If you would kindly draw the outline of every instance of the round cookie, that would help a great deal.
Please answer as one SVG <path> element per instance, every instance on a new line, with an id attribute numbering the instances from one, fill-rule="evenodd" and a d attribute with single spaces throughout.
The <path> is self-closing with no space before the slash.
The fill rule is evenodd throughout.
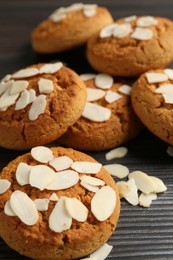
<path id="1" fill-rule="evenodd" d="M 64 51 L 81 45 L 86 43 L 86 42 L 93 34 L 97 33 L 100 29 L 109 24 L 113 22 L 112 16 L 106 8 L 95 5 L 85 5 L 80 3 L 76 3 L 68 7 L 62 7 L 58 9 L 45 20 L 38 25 L 33 31 L 31 36 L 32 46 L 35 51 L 41 53 L 52 53 Z"/>
<path id="2" fill-rule="evenodd" d="M 87 44 L 87 58 L 92 67 L 98 71 L 107 73 L 114 76 L 126 76 L 128 77 L 137 76 L 151 69 L 156 69 L 163 68 L 173 60 L 173 22 L 169 19 L 158 17 L 144 16 L 140 17 L 132 16 L 117 21 L 113 24 L 104 28 L 97 34 L 90 38 Z"/>
<path id="3" fill-rule="evenodd" d="M 132 89 L 132 95 L 131 95 L 133 107 L 137 115 L 143 123 L 150 131 L 161 139 L 170 144 L 173 145 L 173 134 L 172 136 L 173 128 L 173 115 L 172 111 L 173 107 L 173 69 L 166 69 L 164 70 L 152 70 L 140 76 L 140 77 L 135 83 Z"/>
<path id="4" fill-rule="evenodd" d="M 68 127 L 74 124 L 77 119 L 81 116 L 86 100 L 86 91 L 84 83 L 76 73 L 63 65 L 62 63 L 58 62 L 57 63 L 43 64 L 39 64 L 31 66 L 16 72 L 12 75 L 8 75 L 1 81 L 0 86 L 0 146 L 11 149 L 18 150 L 28 149 L 34 146 L 41 145 L 52 142 L 62 135 L 66 131 Z"/>
<path id="5" fill-rule="evenodd" d="M 21 254 L 34 259 L 48 259 L 50 260 L 75 259 L 83 257 L 93 252 L 106 242 L 112 234 L 117 224 L 120 211 L 120 202 L 117 188 L 113 179 L 102 165 L 89 156 L 80 152 L 70 149 L 66 149 L 59 147 L 48 148 L 41 146 L 32 149 L 30 153 L 25 154 L 17 158 L 11 162 L 2 170 L 0 180 L 0 236 L 9 246 Z"/>
<path id="6" fill-rule="evenodd" d="M 96 75 L 88 74 L 81 75 L 81 78 L 85 80 L 85 82 L 87 89 L 87 102 L 81 117 L 73 126 L 69 128 L 67 132 L 62 136 L 58 140 L 59 143 L 76 149 L 82 150 L 95 151 L 99 151 L 112 148 L 124 143 L 137 136 L 142 128 L 142 126 L 132 109 L 130 95 L 131 87 L 120 82 L 116 82 L 112 77 L 106 74 L 100 74 L 102 73 Z"/>

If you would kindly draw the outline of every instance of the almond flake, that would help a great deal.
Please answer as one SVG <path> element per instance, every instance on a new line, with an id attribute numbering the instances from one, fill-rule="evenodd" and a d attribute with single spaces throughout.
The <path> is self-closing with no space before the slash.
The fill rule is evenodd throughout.
<path id="1" fill-rule="evenodd" d="M 134 179 L 133 178 L 131 179 L 130 180 L 126 182 L 128 186 L 128 190 L 125 190 L 124 188 L 124 194 L 122 194 L 125 199 L 132 205 L 134 206 L 138 205 L 139 201 L 138 200 L 138 190 Z"/>
<path id="2" fill-rule="evenodd" d="M 145 207 L 150 207 L 150 206 L 152 202 L 152 200 L 156 200 L 157 199 L 157 195 L 154 193 L 147 194 L 143 193 L 141 193 L 141 195 L 139 197 L 139 205 Z"/>
<path id="3" fill-rule="evenodd" d="M 56 232 L 59 233 L 60 233 L 66 230 L 70 229 L 72 222 L 72 218 L 68 213 L 65 206 L 65 197 L 61 197 L 56 204 L 49 217 L 49 226 L 51 230 Z"/>
<path id="4" fill-rule="evenodd" d="M 53 13 L 48 17 L 52 20 L 52 21 L 57 22 L 61 21 L 65 19 L 66 19 L 67 15 L 65 13 L 61 13 L 55 12 Z"/>
<path id="5" fill-rule="evenodd" d="M 100 221 L 104 221 L 109 218 L 112 214 L 115 208 L 116 204 L 116 194 L 114 190 L 109 186 L 104 186 L 96 192 L 91 201 L 91 210 L 94 216 Z"/>
<path id="6" fill-rule="evenodd" d="M 100 73 L 96 75 L 95 80 L 95 85 L 99 88 L 104 89 L 108 89 L 112 87 L 114 81 L 112 76 L 111 76 L 107 74 L 101 73 Z"/>
<path id="7" fill-rule="evenodd" d="M 13 80 L 6 83 L 7 82 L 1 82 L 0 85 L 0 95 L 1 95 L 10 87 L 11 87 L 14 81 Z"/>
<path id="8" fill-rule="evenodd" d="M 164 93 L 171 94 L 171 91 L 173 94 L 173 84 L 166 84 L 159 86 L 155 91 L 155 93 L 159 93 L 163 94 Z"/>
<path id="9" fill-rule="evenodd" d="M 101 30 L 100 33 L 100 38 L 104 38 L 112 36 L 113 34 L 114 29 L 117 27 L 117 24 L 115 23 L 108 25 Z"/>
<path id="10" fill-rule="evenodd" d="M 1 80 L 1 82 L 5 82 L 10 80 L 12 76 L 11 74 L 8 74 L 4 76 Z"/>
<path id="11" fill-rule="evenodd" d="M 85 222 L 88 216 L 88 210 L 84 204 L 79 200 L 75 198 L 67 198 L 66 196 L 65 201 L 65 205 L 69 215 L 74 219 L 80 222 Z"/>
<path id="12" fill-rule="evenodd" d="M 95 78 L 96 76 L 96 74 L 91 74 L 87 73 L 89 74 L 81 74 L 80 77 L 83 81 L 87 81 Z"/>
<path id="13" fill-rule="evenodd" d="M 29 184 L 29 178 L 30 172 L 33 166 L 31 166 L 25 163 L 22 162 L 18 164 L 16 171 L 16 179 L 17 181 L 21 186 Z"/>
<path id="14" fill-rule="evenodd" d="M 111 115 L 111 110 L 109 109 L 96 104 L 93 104 L 89 102 L 86 102 L 86 104 L 83 111 L 82 116 L 88 119 L 89 120 L 96 122 L 103 122 L 109 120 L 109 119 Z"/>
<path id="15" fill-rule="evenodd" d="M 110 174 L 113 176 L 115 176 L 121 179 L 127 177 L 129 173 L 129 169 L 125 166 L 120 164 L 107 164 L 109 165 L 104 165 L 104 167 L 109 173 Z"/>
<path id="16" fill-rule="evenodd" d="M 166 151 L 169 156 L 173 157 L 173 146 L 169 145 L 168 146 Z"/>
<path id="17" fill-rule="evenodd" d="M 167 75 L 170 80 L 173 80 L 173 69 L 164 69 L 164 73 Z"/>
<path id="18" fill-rule="evenodd" d="M 13 192 L 10 198 L 10 203 L 11 207 L 14 212 L 24 224 L 29 225 L 29 226 L 32 225 L 36 224 L 38 220 L 38 212 L 34 203 L 28 196 L 27 194 L 21 191 L 17 190 Z"/>
<path id="19" fill-rule="evenodd" d="M 131 94 L 132 87 L 131 87 L 128 85 L 121 85 L 123 86 L 119 87 L 118 91 L 124 94 L 129 95 Z"/>
<path id="20" fill-rule="evenodd" d="M 121 97 L 122 99 L 122 95 L 119 94 L 113 91 L 110 91 L 110 90 L 106 92 L 105 99 L 108 103 L 112 103 L 120 99 Z"/>
<path id="21" fill-rule="evenodd" d="M 38 199 L 34 200 L 35 205 L 38 211 L 47 211 L 48 209 L 49 203 L 49 199 L 45 198 L 41 199 Z"/>
<path id="22" fill-rule="evenodd" d="M 50 201 L 58 201 L 59 199 L 57 195 L 55 194 L 57 193 L 52 193 L 50 197 L 49 198 Z"/>
<path id="23" fill-rule="evenodd" d="M 8 87 L 5 92 L 1 95 L 0 100 L 0 109 L 2 109 L 10 106 L 14 104 L 15 104 L 16 101 L 19 95 L 19 92 L 18 94 L 10 95 L 11 87 Z"/>
<path id="24" fill-rule="evenodd" d="M 154 17 L 150 16 L 143 16 L 145 17 L 138 18 L 136 24 L 137 26 L 141 27 L 145 27 L 154 26 L 158 24 L 158 22 Z"/>
<path id="25" fill-rule="evenodd" d="M 36 93 L 34 89 L 31 89 L 27 92 L 29 92 L 29 103 L 33 103 L 31 102 L 35 101 L 36 97 Z"/>
<path id="26" fill-rule="evenodd" d="M 30 172 L 29 181 L 30 185 L 33 187 L 35 187 L 41 190 L 43 190 L 51 183 L 55 180 L 56 176 L 55 172 L 52 169 L 45 165 L 36 165 L 34 166 L 33 166 Z"/>
<path id="27" fill-rule="evenodd" d="M 100 189 L 96 186 L 91 185 L 86 183 L 82 181 L 80 183 L 81 187 L 82 186 L 89 191 L 94 192 L 94 193 L 98 190 Z"/>
<path id="28" fill-rule="evenodd" d="M 95 174 L 99 172 L 102 166 L 102 164 L 95 162 L 79 161 L 75 161 L 77 162 L 73 162 L 73 164 L 71 166 L 72 169 L 80 173 Z"/>
<path id="29" fill-rule="evenodd" d="M 42 78 L 40 78 L 38 82 L 39 90 L 40 93 L 43 93 L 48 94 L 52 92 L 54 87 L 53 85 L 53 81 L 48 79 Z"/>
<path id="30" fill-rule="evenodd" d="M 30 100 L 30 96 L 29 91 L 25 90 L 21 93 L 21 94 L 19 99 L 17 101 L 15 106 L 15 110 L 19 110 L 24 108 L 28 105 Z"/>
<path id="31" fill-rule="evenodd" d="M 132 38 L 140 40 L 150 40 L 153 36 L 153 31 L 149 29 L 143 28 L 141 28 L 137 27 L 131 35 L 131 39 Z"/>
<path id="32" fill-rule="evenodd" d="M 80 180 L 85 183 L 93 186 L 101 186 L 105 185 L 105 182 L 103 180 L 93 177 L 85 175 L 84 175 L 80 177 Z"/>
<path id="33" fill-rule="evenodd" d="M 116 24 L 118 25 L 114 28 L 113 32 L 113 36 L 120 39 L 121 38 L 123 38 L 127 36 L 132 32 L 132 28 L 130 23 L 125 23 L 123 24 Z"/>
<path id="34" fill-rule="evenodd" d="M 130 22 L 136 20 L 137 18 L 137 16 L 135 15 L 131 15 L 133 16 L 126 17 L 123 19 L 127 22 Z"/>
<path id="35" fill-rule="evenodd" d="M 161 179 L 158 178 L 154 176 L 150 176 L 151 180 L 154 181 L 155 185 L 155 187 L 154 192 L 157 193 L 163 192 L 167 190 L 167 188 Z"/>
<path id="36" fill-rule="evenodd" d="M 10 181 L 9 181 L 5 179 L 0 179 L 0 194 L 2 194 L 6 192 L 9 188 L 11 184 Z"/>
<path id="37" fill-rule="evenodd" d="M 49 164 L 57 171 L 60 171 L 70 168 L 73 162 L 73 160 L 67 156 L 60 156 L 56 158 L 53 158 L 50 162 L 49 160 Z"/>
<path id="38" fill-rule="evenodd" d="M 121 158 L 125 156 L 127 154 L 128 150 L 127 148 L 122 146 L 123 147 L 119 147 L 111 150 L 107 153 L 106 152 L 105 158 L 106 156 L 106 160 L 111 160 L 117 158 Z"/>
<path id="39" fill-rule="evenodd" d="M 10 95 L 18 94 L 19 93 L 26 89 L 29 85 L 29 82 L 24 80 L 17 80 L 16 82 L 15 80 L 10 91 Z"/>
<path id="40" fill-rule="evenodd" d="M 100 99 L 105 96 L 105 91 L 100 89 L 91 88 L 87 87 L 86 89 L 87 93 L 87 100 L 88 102 L 95 101 L 99 100 Z"/>
<path id="41" fill-rule="evenodd" d="M 83 14 L 87 17 L 91 17 L 95 15 L 96 13 L 96 9 L 94 8 L 86 8 L 83 10 Z"/>
<path id="42" fill-rule="evenodd" d="M 36 120 L 39 116 L 40 115 L 44 113 L 46 106 L 46 96 L 42 94 L 38 96 L 37 96 L 33 103 L 32 104 L 29 111 L 29 118 L 31 121 Z"/>
<path id="43" fill-rule="evenodd" d="M 10 203 L 10 201 L 8 200 L 5 205 L 4 208 L 4 213 L 9 216 L 16 216 L 16 215 L 12 209 Z"/>
<path id="44" fill-rule="evenodd" d="M 111 246 L 106 243 L 104 244 L 98 249 L 93 253 L 91 254 L 89 260 L 105 260 L 111 251 L 113 247 L 114 246 Z"/>
<path id="45" fill-rule="evenodd" d="M 56 62 L 58 63 L 54 63 L 46 64 L 41 67 L 39 73 L 40 71 L 40 74 L 44 73 L 48 73 L 53 74 L 58 71 L 63 67 L 63 64 L 60 62 Z"/>
<path id="46" fill-rule="evenodd" d="M 36 68 L 25 68 L 27 69 L 22 69 L 18 71 L 12 75 L 12 78 L 24 78 L 34 76 L 39 74 L 39 70 Z"/>
<path id="47" fill-rule="evenodd" d="M 129 186 L 128 186 L 127 182 L 123 181 L 120 181 L 116 183 L 118 190 L 120 198 L 122 198 L 126 195 L 124 194 L 127 194 L 129 190 Z"/>
<path id="48" fill-rule="evenodd" d="M 149 73 L 149 72 L 144 75 L 146 76 L 148 83 L 152 84 L 150 83 L 156 83 L 163 82 L 167 80 L 168 80 L 168 76 L 164 73 Z"/>
<path id="49" fill-rule="evenodd" d="M 52 150 L 47 147 L 43 146 L 38 146 L 31 149 L 31 154 L 33 158 L 39 162 L 43 163 L 47 163 L 53 159 L 54 157 Z"/>
<path id="50" fill-rule="evenodd" d="M 164 99 L 165 103 L 172 104 L 173 104 L 173 93 L 166 93 L 162 94 L 162 95 Z"/>
<path id="51" fill-rule="evenodd" d="M 75 185 L 79 181 L 79 177 L 78 173 L 72 170 L 64 170 L 66 171 L 58 172 L 55 175 L 55 179 L 49 183 L 50 184 L 46 186 L 46 189 L 51 190 L 61 190 L 69 188 Z"/>

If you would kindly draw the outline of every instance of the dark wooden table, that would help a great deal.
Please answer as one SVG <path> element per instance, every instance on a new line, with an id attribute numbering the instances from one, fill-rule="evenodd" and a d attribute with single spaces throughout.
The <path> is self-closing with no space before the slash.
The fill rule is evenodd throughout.
<path id="1" fill-rule="evenodd" d="M 111 162 L 121 163 L 129 167 L 130 171 L 135 170 L 141 170 L 151 175 L 157 176 L 162 179 L 168 188 L 164 194 L 160 194 L 157 200 L 153 202 L 151 208 L 134 207 L 130 205 L 125 201 L 122 201 L 121 214 L 117 228 L 112 237 L 110 238 L 109 243 L 114 246 L 112 251 L 107 259 L 133 260 L 138 259 L 153 259 L 157 260 L 166 259 L 173 259 L 173 158 L 168 156 L 166 152 L 167 144 L 163 142 L 151 134 L 148 130 L 144 129 L 142 133 L 134 140 L 124 145 L 129 148 L 127 156 L 121 159 L 113 160 Z M 66 62 L 68 66 L 80 73 L 86 73 L 92 71 L 85 58 L 85 51 L 83 47 L 78 49 L 61 54 L 49 55 L 38 55 L 32 51 L 30 41 L 30 33 L 35 26 L 57 8 L 62 5 L 66 6 L 75 1 L 35 0 L 0 0 L 0 78 L 7 74 L 31 64 L 39 62 L 47 62 L 57 60 L 62 60 Z M 98 0 L 94 2 L 108 7 L 110 11 L 115 19 L 136 14 L 137 15 L 147 15 L 164 16 L 173 20 L 173 0 L 147 0 L 143 1 L 137 0 Z M 0 259 L 27 259 L 12 250 L 0 239 Z M 17 152 L 0 148 L 0 169 L 2 169 L 8 162 L 24 152 Z M 89 153 L 95 158 L 103 164 L 108 163 L 105 159 L 105 151 L 98 153 Z M 83 3 L 94 3 L 91 1 L 83 1 Z"/>

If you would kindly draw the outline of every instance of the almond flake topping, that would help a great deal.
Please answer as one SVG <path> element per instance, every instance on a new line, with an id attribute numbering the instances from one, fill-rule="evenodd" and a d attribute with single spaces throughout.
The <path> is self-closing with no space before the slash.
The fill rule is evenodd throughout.
<path id="1" fill-rule="evenodd" d="M 38 82 L 39 90 L 40 93 L 43 93 L 48 94 L 52 92 L 54 87 L 53 85 L 53 81 L 49 79 L 41 78 L 40 78 Z"/>
<path id="2" fill-rule="evenodd" d="M 150 206 L 152 202 L 152 200 L 156 200 L 157 198 L 157 194 L 153 193 L 148 194 L 142 193 L 141 194 L 139 197 L 139 205 L 145 207 L 150 207 Z"/>
<path id="3" fill-rule="evenodd" d="M 0 109 L 2 109 L 10 106 L 14 104 L 15 104 L 16 101 L 19 96 L 19 93 L 12 95 L 10 95 L 11 87 L 8 87 L 5 92 L 1 95 L 0 100 Z"/>
<path id="4" fill-rule="evenodd" d="M 131 93 L 132 88 L 128 85 L 121 85 L 123 86 L 119 87 L 118 91 L 124 94 L 128 95 L 132 94 Z"/>
<path id="5" fill-rule="evenodd" d="M 19 93 L 26 89 L 29 85 L 29 82 L 24 80 L 16 80 L 15 82 L 14 80 L 10 93 L 10 95 L 18 94 Z"/>
<path id="6" fill-rule="evenodd" d="M 168 76 L 169 79 L 173 80 L 173 69 L 164 69 L 164 73 Z"/>
<path id="7" fill-rule="evenodd" d="M 93 186 L 101 186 L 105 185 L 105 182 L 100 179 L 93 177 L 85 175 L 84 175 L 80 177 L 80 180 L 85 183 Z"/>
<path id="8" fill-rule="evenodd" d="M 30 185 L 39 189 L 42 190 L 46 189 L 48 185 L 54 181 L 56 177 L 56 175 L 54 171 L 52 169 L 45 165 L 36 165 L 34 166 L 33 166 L 30 172 L 29 181 Z"/>
<path id="9" fill-rule="evenodd" d="M 83 10 L 83 14 L 87 17 L 91 17 L 95 15 L 96 13 L 96 8 L 92 8 L 94 7 L 90 8 L 86 8 Z"/>
<path id="10" fill-rule="evenodd" d="M 113 32 L 113 36 L 119 38 L 123 38 L 127 36 L 132 32 L 132 28 L 130 23 L 126 23 L 122 24 L 116 24 L 118 25 L 114 28 Z"/>
<path id="11" fill-rule="evenodd" d="M 67 156 L 60 156 L 56 158 L 53 158 L 50 162 L 49 160 L 49 164 L 57 171 L 60 171 L 70 168 L 73 162 L 73 160 Z"/>
<path id="12" fill-rule="evenodd" d="M 39 71 L 40 74 L 44 73 L 48 73 L 52 74 L 60 70 L 63 66 L 62 62 L 55 62 L 57 63 L 52 63 L 46 64 L 41 67 Z"/>
<path id="13" fill-rule="evenodd" d="M 122 195 L 130 204 L 134 206 L 138 205 L 139 201 L 138 200 L 138 189 L 136 185 L 135 181 L 133 178 L 128 181 L 126 183 L 128 187 L 128 190 L 124 189 L 123 191 L 121 188 L 121 192 L 124 191 L 124 193 Z"/>
<path id="14" fill-rule="evenodd" d="M 96 186 L 91 185 L 86 183 L 86 182 L 81 181 L 80 184 L 82 186 L 89 191 L 94 192 L 94 193 L 98 190 L 100 189 Z"/>
<path id="15" fill-rule="evenodd" d="M 9 216 L 16 216 L 16 215 L 12 209 L 10 203 L 10 201 L 8 200 L 5 205 L 4 208 L 4 213 Z"/>
<path id="16" fill-rule="evenodd" d="M 30 100 L 30 95 L 28 90 L 24 90 L 21 94 L 18 100 L 17 101 L 15 106 L 15 110 L 19 110 L 24 108 L 29 104 Z"/>
<path id="17" fill-rule="evenodd" d="M 65 13 L 59 13 L 55 11 L 55 12 L 50 15 L 49 17 L 52 21 L 57 22 L 58 22 L 63 20 L 67 17 Z"/>
<path id="18" fill-rule="evenodd" d="M 72 169 L 80 173 L 93 174 L 95 174 L 99 172 L 102 166 L 102 164 L 95 162 L 79 161 L 75 161 L 77 162 L 73 162 L 73 164 L 71 166 Z"/>
<path id="19" fill-rule="evenodd" d="M 111 115 L 111 110 L 109 109 L 96 104 L 93 104 L 89 102 L 86 102 L 86 104 L 83 111 L 82 116 L 92 121 L 97 122 L 103 122 L 109 120 L 109 119 Z"/>
<path id="20" fill-rule="evenodd" d="M 79 200 L 75 198 L 67 198 L 66 196 L 65 201 L 65 205 L 68 212 L 71 217 L 76 220 L 80 222 L 85 222 L 88 216 L 88 210 L 84 204 Z"/>
<path id="21" fill-rule="evenodd" d="M 1 82 L 5 82 L 10 80 L 12 76 L 11 74 L 8 74 L 4 76 L 1 80 Z"/>
<path id="22" fill-rule="evenodd" d="M 132 38 L 140 40 L 150 40 L 153 36 L 153 31 L 149 29 L 137 27 L 131 35 L 131 39 Z"/>
<path id="23" fill-rule="evenodd" d="M 13 85 L 14 80 L 11 80 L 7 82 L 1 82 L 0 85 L 0 95 L 2 95 L 7 89 Z"/>
<path id="24" fill-rule="evenodd" d="M 87 73 L 89 74 L 81 74 L 80 77 L 83 81 L 87 81 L 95 78 L 96 76 L 96 74 L 91 74 Z"/>
<path id="25" fill-rule="evenodd" d="M 35 205 L 38 211 L 47 211 L 48 209 L 49 203 L 49 199 L 45 198 L 41 199 L 38 199 L 34 200 Z"/>
<path id="26" fill-rule="evenodd" d="M 72 218 L 68 213 L 65 206 L 65 198 L 63 195 L 58 201 L 56 204 L 49 217 L 49 226 L 51 230 L 56 232 L 59 233 L 64 232 L 62 231 L 68 230 L 71 226 L 72 222 Z"/>
<path id="27" fill-rule="evenodd" d="M 31 154 L 33 158 L 39 162 L 43 163 L 47 163 L 53 159 L 54 157 L 52 150 L 47 147 L 43 146 L 38 146 L 31 149 Z"/>
<path id="28" fill-rule="evenodd" d="M 50 184 L 46 186 L 46 189 L 51 190 L 61 190 L 69 188 L 75 185 L 79 181 L 79 177 L 78 173 L 72 170 L 64 170 L 66 171 L 58 172 L 55 175 L 55 179 L 49 183 Z"/>
<path id="29" fill-rule="evenodd" d="M 127 177 L 129 173 L 129 169 L 125 166 L 120 164 L 107 164 L 109 165 L 104 165 L 104 167 L 109 173 L 110 174 L 113 176 L 115 176 L 121 179 Z"/>
<path id="30" fill-rule="evenodd" d="M 100 221 L 104 221 L 110 217 L 114 210 L 116 205 L 116 194 L 114 190 L 109 186 L 105 186 L 103 187 L 97 191 L 91 201 L 91 210 L 95 217 Z"/>
<path id="31" fill-rule="evenodd" d="M 133 16 L 126 17 L 123 19 L 127 22 L 130 22 L 136 20 L 137 18 L 137 16 L 135 15 L 131 15 Z"/>
<path id="32" fill-rule="evenodd" d="M 156 92 L 154 93 L 158 93 L 162 94 L 162 95 L 164 99 L 165 103 L 173 104 L 173 84 L 164 84 L 166 85 L 162 85 L 154 91 Z"/>
<path id="33" fill-rule="evenodd" d="M 50 201 L 58 201 L 59 199 L 55 192 L 54 193 L 53 192 L 49 198 Z"/>
<path id="34" fill-rule="evenodd" d="M 123 198 L 126 193 L 127 195 L 128 190 L 129 192 L 129 187 L 127 182 L 125 181 L 120 181 L 116 183 L 118 190 L 120 198 Z"/>
<path id="35" fill-rule="evenodd" d="M 46 96 L 42 94 L 38 96 L 37 96 L 33 103 L 32 103 L 31 107 L 29 111 L 29 118 L 31 121 L 36 120 L 39 116 L 40 115 L 44 113 L 46 106 Z"/>
<path id="36" fill-rule="evenodd" d="M 104 38 L 112 36 L 113 34 L 114 29 L 117 27 L 117 24 L 115 23 L 108 25 L 101 30 L 100 33 L 100 38 Z"/>
<path id="37" fill-rule="evenodd" d="M 17 181 L 21 186 L 29 184 L 29 178 L 30 172 L 33 166 L 31 166 L 25 163 L 22 162 L 18 164 L 16 172 L 16 177 Z"/>
<path id="38" fill-rule="evenodd" d="M 87 100 L 88 102 L 95 101 L 96 101 L 104 97 L 105 95 L 105 91 L 100 89 L 91 88 L 87 87 L 86 89 L 87 93 Z"/>
<path id="39" fill-rule="evenodd" d="M 36 98 L 36 93 L 34 89 L 30 89 L 29 91 L 28 89 L 29 95 L 29 103 L 32 103 Z"/>
<path id="40" fill-rule="evenodd" d="M 165 192 L 167 189 L 167 188 L 161 179 L 158 178 L 154 176 L 148 176 L 150 177 L 153 182 L 154 180 L 155 186 L 154 192 L 157 193 Z"/>
<path id="41" fill-rule="evenodd" d="M 148 83 L 152 84 L 150 83 L 156 83 L 163 82 L 167 80 L 168 80 L 168 76 L 164 73 L 149 73 L 149 72 L 144 75 L 146 76 Z"/>
<path id="42" fill-rule="evenodd" d="M 13 192 L 10 198 L 10 203 L 11 207 L 14 212 L 24 224 L 29 225 L 33 225 L 37 223 L 38 219 L 38 212 L 34 203 L 28 196 L 27 194 L 21 191 L 17 190 Z"/>
<path id="43" fill-rule="evenodd" d="M 88 260 L 86 259 L 91 260 L 105 260 L 111 251 L 113 247 L 114 246 L 111 246 L 106 243 L 104 244 L 98 249 L 93 253 L 91 254 L 89 258 L 83 259 L 81 260 Z"/>
<path id="44" fill-rule="evenodd" d="M 6 192 L 9 188 L 11 184 L 10 181 L 9 181 L 5 179 L 0 179 L 0 194 L 2 194 Z"/>
<path id="45" fill-rule="evenodd" d="M 137 26 L 141 27 L 145 27 L 154 26 L 158 24 L 158 22 L 154 17 L 150 16 L 143 16 L 145 17 L 138 18 L 136 23 L 137 25 Z"/>
<path id="46" fill-rule="evenodd" d="M 105 158 L 106 156 L 106 160 L 111 160 L 117 158 L 121 158 L 125 156 L 127 154 L 128 150 L 127 148 L 122 146 L 123 147 L 119 147 L 111 150 L 107 153 L 106 152 Z"/>
<path id="47" fill-rule="evenodd" d="M 105 99 L 108 103 L 112 103 L 120 99 L 121 97 L 122 99 L 122 95 L 118 94 L 117 92 L 111 91 L 110 90 L 106 92 Z"/>
<path id="48" fill-rule="evenodd" d="M 18 71 L 12 75 L 12 78 L 25 78 L 37 75 L 39 74 L 39 70 L 36 68 L 25 68 L 27 69 L 22 69 Z"/>
<path id="49" fill-rule="evenodd" d="M 108 89 L 112 87 L 114 81 L 112 76 L 111 76 L 107 74 L 101 73 L 100 73 L 96 75 L 95 80 L 95 85 L 99 88 L 104 89 Z"/>

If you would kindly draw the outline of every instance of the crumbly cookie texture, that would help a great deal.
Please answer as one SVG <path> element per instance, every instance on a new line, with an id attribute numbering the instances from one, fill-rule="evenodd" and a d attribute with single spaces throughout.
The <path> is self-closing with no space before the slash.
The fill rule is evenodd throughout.
<path id="1" fill-rule="evenodd" d="M 105 26 L 113 22 L 113 18 L 109 12 L 106 8 L 95 5 L 85 5 L 80 3 L 78 4 L 74 4 L 66 8 L 62 7 L 58 9 L 47 19 L 40 23 L 33 31 L 31 36 L 32 46 L 35 51 L 41 53 L 51 53 L 63 51 L 85 44 L 90 37 L 101 29 Z"/>
<path id="2" fill-rule="evenodd" d="M 131 90 L 130 86 L 120 82 L 115 82 L 113 78 L 109 75 L 100 73 L 101 74 L 84 74 L 80 76 L 84 81 L 86 85 L 87 93 L 87 102 L 81 117 L 73 126 L 69 128 L 67 132 L 57 141 L 60 143 L 76 149 L 83 150 L 98 151 L 107 149 L 115 147 L 135 137 L 139 133 L 142 128 L 142 126 L 140 122 L 134 113 L 131 104 L 130 94 Z"/>
<path id="3" fill-rule="evenodd" d="M 173 97 L 173 69 L 166 69 L 164 70 L 155 70 L 149 71 L 141 76 L 134 84 L 132 91 L 132 104 L 135 111 L 137 115 L 147 128 L 154 134 L 166 142 L 172 145 L 173 143 L 172 127 L 173 123 L 172 117 Z"/>
<path id="4" fill-rule="evenodd" d="M 92 67 L 98 71 L 108 73 L 115 76 L 125 76 L 129 77 L 133 76 L 137 76 L 151 69 L 156 69 L 163 68 L 173 60 L 173 44 L 172 40 L 173 34 L 173 24 L 171 20 L 165 18 L 159 17 L 144 16 L 140 17 L 132 16 L 117 21 L 111 25 L 104 28 L 97 34 L 90 38 L 87 44 L 87 57 Z"/>
<path id="5" fill-rule="evenodd" d="M 68 127 L 74 124 L 77 119 L 81 116 L 86 100 L 86 91 L 84 83 L 76 73 L 64 66 L 61 62 L 50 64 L 39 64 L 31 66 L 25 69 L 20 70 L 11 75 L 1 80 L 0 87 L 0 146 L 11 149 L 18 150 L 27 149 L 37 145 L 42 145 L 54 141 L 66 131 Z"/>
<path id="6" fill-rule="evenodd" d="M 96 250 L 108 240 L 115 228 L 118 220 L 120 209 L 120 202 L 117 188 L 113 179 L 102 165 L 89 156 L 71 149 L 66 149 L 59 147 L 48 148 L 40 146 L 32 149 L 31 152 L 17 158 L 8 164 L 1 172 L 0 185 L 1 196 L 0 203 L 0 235 L 8 245 L 19 253 L 34 259 L 74 259 L 83 257 L 91 253 Z M 56 166 L 60 166 L 65 170 L 56 170 Z M 40 186 L 41 182 L 42 188 Z"/>

